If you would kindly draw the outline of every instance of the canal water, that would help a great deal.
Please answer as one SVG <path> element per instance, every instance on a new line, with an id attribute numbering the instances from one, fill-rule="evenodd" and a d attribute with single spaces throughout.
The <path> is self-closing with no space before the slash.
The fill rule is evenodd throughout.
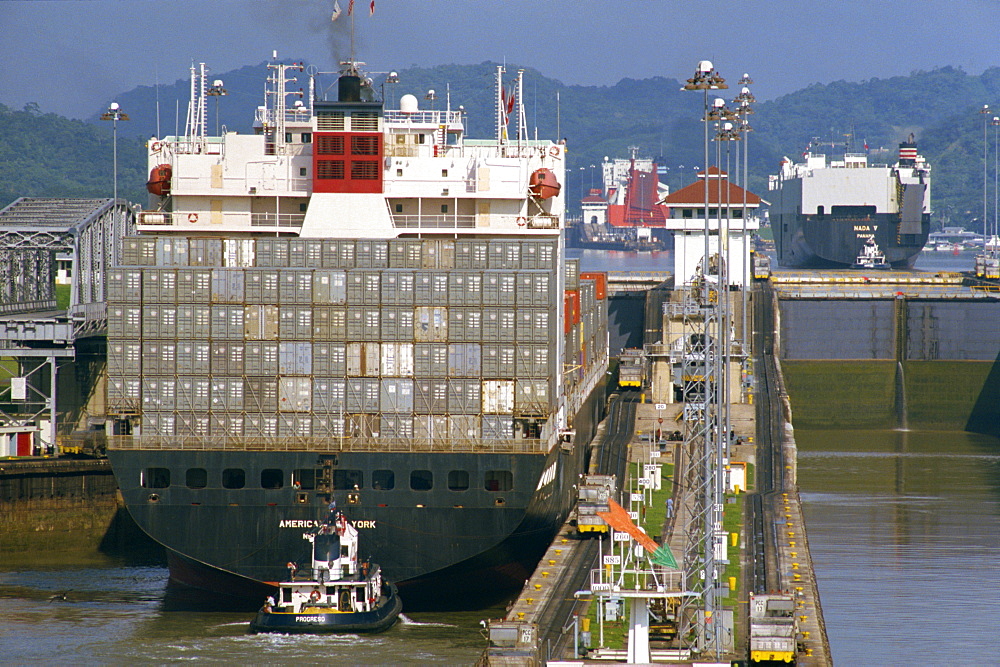
<path id="1" fill-rule="evenodd" d="M 251 635 L 247 632 L 252 613 L 211 610 L 211 601 L 178 600 L 167 588 L 167 568 L 129 564 L 111 558 L 96 567 L 88 557 L 86 566 L 47 569 L 40 553 L 38 567 L 9 570 L 0 565 L 0 664 L 43 664 L 71 662 L 80 665 L 162 664 L 193 661 L 223 664 L 342 664 L 346 665 L 473 664 L 486 646 L 479 627 L 479 620 L 504 615 L 501 608 L 468 613 L 428 613 L 405 616 L 392 629 L 377 635 L 305 636 Z"/>
<path id="2" fill-rule="evenodd" d="M 1000 665 L 996 635 L 1000 622 L 996 601 L 1000 594 L 1000 567 L 996 566 L 1000 542 L 1000 439 L 965 432 L 813 430 L 796 429 L 799 485 L 824 616 L 835 665 Z"/>

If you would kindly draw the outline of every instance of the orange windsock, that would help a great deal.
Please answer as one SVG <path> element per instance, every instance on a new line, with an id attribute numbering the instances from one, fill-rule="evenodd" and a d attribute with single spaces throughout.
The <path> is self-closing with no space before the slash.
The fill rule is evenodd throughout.
<path id="1" fill-rule="evenodd" d="M 677 568 L 677 563 L 667 545 L 660 546 L 633 522 L 626 510 L 613 500 L 609 498 L 609 512 L 597 512 L 598 516 L 605 520 L 610 526 L 619 531 L 625 532 L 632 536 L 652 557 L 653 562 L 669 567 Z"/>

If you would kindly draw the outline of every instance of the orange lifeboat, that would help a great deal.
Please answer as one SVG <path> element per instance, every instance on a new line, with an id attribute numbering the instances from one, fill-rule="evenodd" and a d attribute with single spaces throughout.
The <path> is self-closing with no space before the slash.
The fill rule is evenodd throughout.
<path id="1" fill-rule="evenodd" d="M 160 164 L 153 168 L 151 171 L 149 180 L 146 185 L 147 189 L 151 194 L 162 197 L 170 195 L 171 187 L 172 167 L 168 164 Z"/>
<path id="2" fill-rule="evenodd" d="M 558 195 L 561 189 L 561 185 L 557 180 L 555 175 L 550 169 L 542 167 L 536 170 L 531 175 L 529 181 L 529 189 L 532 194 L 541 199 L 547 199 Z"/>

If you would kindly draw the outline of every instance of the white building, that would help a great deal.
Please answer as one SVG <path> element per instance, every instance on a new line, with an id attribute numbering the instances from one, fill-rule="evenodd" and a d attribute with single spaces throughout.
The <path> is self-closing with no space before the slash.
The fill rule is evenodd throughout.
<path id="1" fill-rule="evenodd" d="M 727 259 L 729 284 L 742 287 L 752 276 L 749 254 L 752 247 L 751 237 L 759 227 L 758 210 L 762 201 L 760 197 L 730 182 L 726 172 L 710 166 L 707 195 L 708 206 L 709 254 Z M 705 171 L 698 173 L 699 180 L 669 195 L 661 201 L 671 209 L 665 227 L 674 232 L 674 273 L 676 285 L 691 284 L 705 253 L 705 214 L 706 202 Z M 720 244 L 720 227 L 726 234 L 721 235 L 729 242 Z"/>

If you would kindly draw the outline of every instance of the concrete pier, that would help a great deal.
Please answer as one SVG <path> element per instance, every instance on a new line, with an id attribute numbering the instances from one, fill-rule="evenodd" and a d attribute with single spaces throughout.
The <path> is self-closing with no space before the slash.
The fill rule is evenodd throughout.
<path id="1" fill-rule="evenodd" d="M 796 483 L 796 451 L 789 404 L 781 372 L 772 355 L 766 358 L 757 350 L 754 374 L 769 373 L 770 389 L 763 381 L 750 392 L 734 392 L 734 400 L 747 402 L 731 404 L 730 423 L 734 438 L 728 461 L 729 466 L 746 465 L 750 488 L 729 488 L 727 503 L 760 492 L 761 528 L 751 524 L 745 512 L 735 541 L 727 540 L 728 560 L 740 564 L 733 614 L 733 632 L 737 643 L 726 644 L 725 655 L 717 657 L 728 662 L 749 660 L 749 602 L 754 554 L 750 546 L 755 540 L 763 545 L 763 560 L 767 561 L 769 587 L 794 597 L 797 665 L 831 665 L 829 647 Z M 585 612 L 585 606 L 566 603 L 586 575 L 575 568 L 594 568 L 595 554 L 586 541 L 577 540 L 572 525 L 566 524 L 505 618 L 490 627 L 505 627 L 516 640 L 503 649 L 493 649 L 484 657 L 489 664 L 540 664 L 550 661 L 622 661 L 627 657 L 625 647 L 597 646 L 597 630 L 590 627 L 591 650 L 586 657 L 574 653 L 574 635 Z M 665 517 L 661 526 L 646 531 L 668 547 L 680 562 L 690 538 L 686 531 L 692 523 L 689 513 L 698 505 L 694 490 L 682 485 L 684 467 L 690 464 L 679 442 L 670 439 L 675 431 L 682 432 L 682 405 L 642 402 L 635 407 L 635 431 L 629 442 L 629 462 L 649 462 L 651 449 L 660 451 L 660 463 L 674 465 L 674 473 L 642 513 L 657 511 Z M 701 657 L 688 647 L 660 646 L 649 653 L 651 663 L 716 664 L 716 655 Z M 774 465 L 773 474 L 766 476 L 772 488 L 754 488 L 761 478 L 757 465 Z M 672 497 L 672 515 L 668 517 L 663 504 Z M 767 410 L 768 419 L 762 424 L 757 416 L 760 409 Z M 621 490 L 635 489 L 633 481 L 623 480 Z M 780 346 L 780 332 L 772 330 Z M 756 295 L 770 299 L 768 293 Z M 760 529 L 764 535 L 751 534 Z"/>

